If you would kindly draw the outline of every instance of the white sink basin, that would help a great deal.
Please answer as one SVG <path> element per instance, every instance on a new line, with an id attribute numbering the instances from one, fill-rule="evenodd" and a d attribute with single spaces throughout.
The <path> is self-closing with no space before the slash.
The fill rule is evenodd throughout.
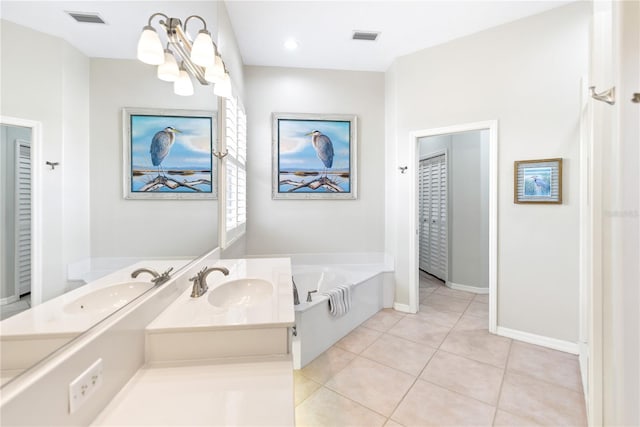
<path id="1" fill-rule="evenodd" d="M 229 281 L 217 287 L 209 292 L 208 300 L 211 305 L 221 308 L 237 307 L 239 306 L 244 307 L 256 305 L 270 299 L 273 295 L 273 285 L 269 282 L 265 280 L 248 278 Z"/>
<path id="2" fill-rule="evenodd" d="M 68 314 L 98 314 L 114 312 L 154 286 L 153 283 L 145 282 L 128 282 L 109 286 L 104 288 L 98 289 L 79 298 L 67 304 L 63 307 L 63 311 Z"/>

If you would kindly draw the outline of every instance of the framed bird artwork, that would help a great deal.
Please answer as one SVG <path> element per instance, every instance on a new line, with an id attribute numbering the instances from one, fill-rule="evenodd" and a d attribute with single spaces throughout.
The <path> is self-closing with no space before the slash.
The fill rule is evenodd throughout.
<path id="1" fill-rule="evenodd" d="M 547 159 L 518 161 L 514 161 L 514 203 L 519 204 L 562 204 L 562 158 Z"/>
<path id="2" fill-rule="evenodd" d="M 272 199 L 357 199 L 357 117 L 353 115 L 272 113 Z"/>
<path id="3" fill-rule="evenodd" d="M 217 125 L 215 112 L 210 111 L 145 109 L 128 107 L 123 109 L 123 166 L 124 176 L 123 183 L 125 199 L 217 199 L 217 192 L 215 163 L 212 158 L 216 148 Z"/>

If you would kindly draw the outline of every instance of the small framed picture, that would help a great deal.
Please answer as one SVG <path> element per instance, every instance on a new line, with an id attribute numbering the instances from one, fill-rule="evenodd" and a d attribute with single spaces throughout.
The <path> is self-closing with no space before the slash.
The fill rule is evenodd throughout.
<path id="1" fill-rule="evenodd" d="M 210 111 L 146 109 L 138 108 L 123 108 L 123 173 L 124 199 L 217 199 L 217 193 L 215 164 L 212 154 L 216 145 L 216 114 Z"/>
<path id="2" fill-rule="evenodd" d="M 514 203 L 519 204 L 562 204 L 562 158 L 549 159 L 517 161 L 514 162 Z"/>
<path id="3" fill-rule="evenodd" d="M 272 134 L 272 166 L 272 199 L 357 199 L 357 120 L 356 115 L 285 113 L 273 113 Z"/>

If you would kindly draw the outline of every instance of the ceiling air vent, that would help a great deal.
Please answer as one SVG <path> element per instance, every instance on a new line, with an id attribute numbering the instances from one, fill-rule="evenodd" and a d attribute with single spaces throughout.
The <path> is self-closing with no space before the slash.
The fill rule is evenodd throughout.
<path id="1" fill-rule="evenodd" d="M 376 41 L 376 40 L 380 33 L 378 32 L 355 31 L 354 31 L 352 38 L 354 40 Z"/>
<path id="2" fill-rule="evenodd" d="M 66 12 L 78 22 L 82 23 L 105 24 L 105 21 L 97 14 L 93 13 L 71 12 Z"/>

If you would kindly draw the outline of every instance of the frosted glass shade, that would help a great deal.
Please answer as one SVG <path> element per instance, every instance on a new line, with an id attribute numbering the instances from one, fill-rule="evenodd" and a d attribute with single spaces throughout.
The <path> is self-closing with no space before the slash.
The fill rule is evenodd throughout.
<path id="1" fill-rule="evenodd" d="M 157 72 L 157 77 L 164 81 L 174 82 L 178 79 L 180 75 L 180 71 L 175 58 L 173 54 L 170 49 L 164 49 L 164 64 L 158 65 Z"/>
<path id="2" fill-rule="evenodd" d="M 141 61 L 148 64 L 155 65 L 163 64 L 165 59 L 163 46 L 155 29 L 150 26 L 145 26 L 138 42 L 137 51 L 137 58 Z"/>
<path id="3" fill-rule="evenodd" d="M 219 55 L 215 55 L 215 61 L 213 65 L 206 68 L 205 73 L 205 80 L 206 80 L 212 83 L 218 83 L 224 79 L 225 71 L 222 59 Z"/>
<path id="4" fill-rule="evenodd" d="M 175 94 L 182 96 L 189 96 L 193 95 L 194 91 L 193 84 L 188 74 L 185 69 L 180 69 L 179 73 L 179 77 L 174 83 L 174 90 Z"/>
<path id="5" fill-rule="evenodd" d="M 205 67 L 211 66 L 214 62 L 215 52 L 210 33 L 205 30 L 200 30 L 192 46 L 190 57 L 193 63 Z"/>
<path id="6" fill-rule="evenodd" d="M 231 98 L 232 94 L 232 91 L 230 77 L 228 73 L 225 73 L 223 78 L 220 82 L 216 83 L 214 90 L 214 95 L 225 98 Z"/>

